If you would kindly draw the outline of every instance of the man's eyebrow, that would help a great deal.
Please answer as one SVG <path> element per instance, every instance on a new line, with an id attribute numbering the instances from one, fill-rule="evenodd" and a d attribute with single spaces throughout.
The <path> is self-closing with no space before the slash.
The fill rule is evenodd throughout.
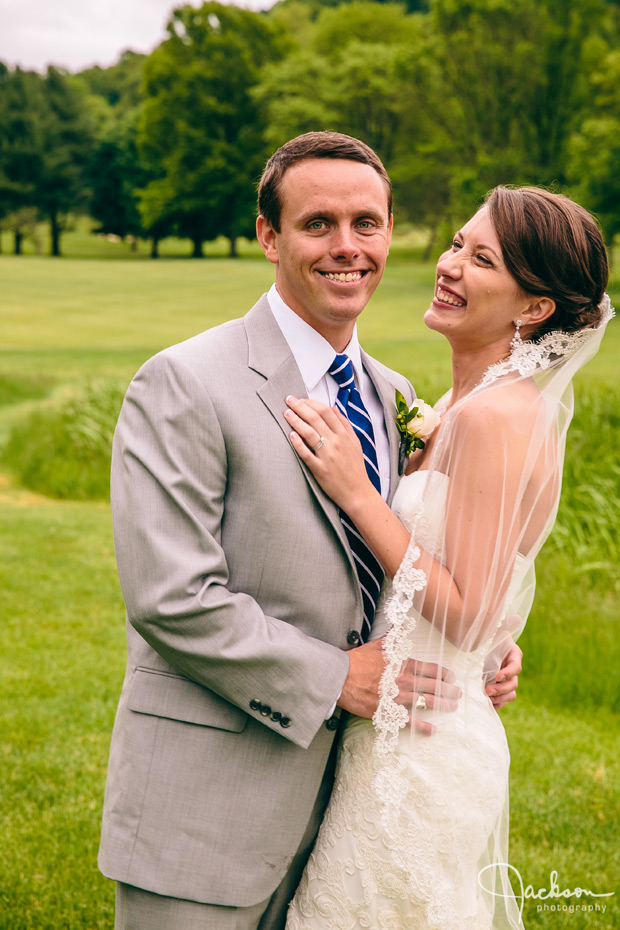
<path id="1" fill-rule="evenodd" d="M 324 211 L 313 211 L 306 213 L 302 214 L 299 218 L 299 223 L 304 224 L 308 222 L 320 219 L 330 219 L 331 215 L 329 209 Z"/>
<path id="2" fill-rule="evenodd" d="M 299 218 L 299 223 L 305 225 L 306 223 L 318 220 L 333 220 L 336 216 L 336 212 L 329 209 L 324 210 L 319 210 L 304 212 Z M 369 208 L 364 210 L 359 211 L 354 215 L 357 220 L 364 218 L 370 218 L 382 224 L 386 225 L 389 220 L 383 213 L 373 208 Z"/>

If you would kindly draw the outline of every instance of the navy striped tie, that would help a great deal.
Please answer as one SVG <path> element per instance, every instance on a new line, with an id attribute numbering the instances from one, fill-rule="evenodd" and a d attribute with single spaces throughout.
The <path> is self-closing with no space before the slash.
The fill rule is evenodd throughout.
<path id="1" fill-rule="evenodd" d="M 342 414 L 348 418 L 362 446 L 367 473 L 375 488 L 381 493 L 381 484 L 374 433 L 372 422 L 355 384 L 353 364 L 346 354 L 337 354 L 328 372 L 338 383 L 339 388 L 336 400 L 336 405 Z M 369 636 L 384 575 L 381 565 L 367 545 L 346 513 L 340 510 L 340 515 L 355 563 L 360 583 L 363 603 L 364 615 L 360 639 L 364 643 Z"/>

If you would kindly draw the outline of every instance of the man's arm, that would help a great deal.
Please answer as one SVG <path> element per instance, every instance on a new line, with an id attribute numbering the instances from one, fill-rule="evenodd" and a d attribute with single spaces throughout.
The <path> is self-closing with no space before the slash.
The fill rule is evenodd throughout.
<path id="1" fill-rule="evenodd" d="M 227 560 L 221 542 L 228 478 L 227 452 L 213 403 L 198 377 L 178 359 L 163 353 L 151 360 L 134 379 L 127 394 L 115 436 L 112 472 L 112 502 L 117 560 L 129 621 L 151 647 L 181 674 L 209 688 L 279 734 L 304 748 L 311 742 L 341 690 L 349 667 L 348 655 L 337 647 L 307 635 L 295 626 L 265 614 L 253 597 L 230 589 Z M 255 548 L 248 547 L 257 556 L 266 543 L 257 536 Z M 257 533 L 257 526 L 242 526 L 238 532 Z"/>
<path id="2" fill-rule="evenodd" d="M 462 691 L 455 683 L 455 676 L 451 671 L 431 663 L 420 663 L 412 659 L 407 661 L 397 681 L 399 693 L 394 702 L 411 709 L 419 695 L 423 695 L 428 708 L 451 712 L 456 711 Z M 338 704 L 344 709 L 361 717 L 372 717 L 377 708 L 379 697 L 379 683 L 384 667 L 381 639 L 365 644 L 349 653 L 350 663 L 349 672 Z M 426 721 L 414 717 L 413 722 L 416 730 L 427 735 L 432 735 L 434 727 Z"/>

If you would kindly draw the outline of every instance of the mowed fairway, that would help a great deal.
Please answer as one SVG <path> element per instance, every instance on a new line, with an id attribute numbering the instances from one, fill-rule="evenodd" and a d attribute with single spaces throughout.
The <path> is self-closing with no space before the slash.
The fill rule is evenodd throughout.
<path id="1" fill-rule="evenodd" d="M 124 616 L 114 563 L 109 506 L 100 502 L 58 501 L 22 488 L 8 468 L 0 465 L 0 738 L 2 771 L 0 777 L 0 930 L 113 930 L 113 886 L 97 873 L 96 853 L 108 744 L 125 664 Z M 580 486 L 590 484 L 601 492 L 600 519 L 591 529 L 585 516 L 573 529 L 570 514 L 561 514 L 566 530 L 540 557 L 538 598 L 523 642 L 525 666 L 518 703 L 503 712 L 512 754 L 510 862 L 532 889 L 524 904 L 524 926 L 571 930 L 620 928 L 620 657 L 618 629 L 620 586 L 618 572 L 609 564 L 611 543 L 595 548 L 599 537 L 616 535 L 618 456 L 599 428 L 589 431 L 587 418 L 576 424 L 570 455 L 580 463 L 568 499 L 591 506 Z M 0 444 L 32 410 L 51 408 L 73 385 L 108 375 L 127 383 L 142 362 L 163 347 L 245 312 L 273 281 L 273 269 L 250 249 L 243 259 L 108 260 L 1 256 L 2 308 L 0 312 Z M 406 248 L 395 246 L 383 284 L 360 320 L 360 340 L 373 355 L 410 376 L 420 395 L 432 402 L 449 384 L 449 354 L 444 340 L 424 328 L 422 317 L 433 289 L 434 267 L 415 263 Z M 620 324 L 613 322 L 600 355 L 578 379 L 577 404 L 615 398 L 612 414 L 618 416 L 617 360 L 620 355 Z M 552 870 L 563 896 L 547 898 Z M 572 535 L 585 526 L 580 551 Z M 579 888 L 614 897 L 573 894 Z"/>

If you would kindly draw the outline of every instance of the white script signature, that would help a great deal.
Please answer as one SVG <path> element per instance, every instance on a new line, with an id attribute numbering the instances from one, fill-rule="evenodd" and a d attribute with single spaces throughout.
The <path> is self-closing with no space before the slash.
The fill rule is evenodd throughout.
<path id="1" fill-rule="evenodd" d="M 525 900 L 530 899 L 542 901 L 551 899 L 566 898 L 587 896 L 597 898 L 614 896 L 615 892 L 604 893 L 598 894 L 592 891 L 578 887 L 572 890 L 568 889 L 561 890 L 557 882 L 558 873 L 554 869 L 550 874 L 550 888 L 541 888 L 536 891 L 531 884 L 525 887 L 520 872 L 513 866 L 507 863 L 493 863 L 480 870 L 478 877 L 478 881 L 481 888 L 496 897 L 511 897 L 511 895 L 498 892 L 483 883 L 482 875 L 491 869 L 507 869 L 517 877 L 520 890 L 520 894 L 515 896 L 520 903 L 519 908 L 520 917 L 522 917 Z"/>

